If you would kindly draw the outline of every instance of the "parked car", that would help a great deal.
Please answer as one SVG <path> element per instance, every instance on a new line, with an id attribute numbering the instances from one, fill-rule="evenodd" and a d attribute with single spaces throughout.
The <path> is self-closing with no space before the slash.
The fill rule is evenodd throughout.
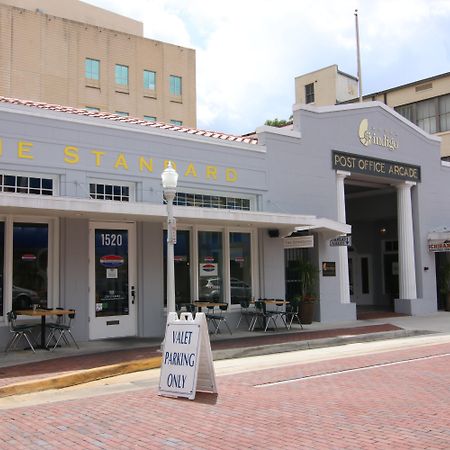
<path id="1" fill-rule="evenodd" d="M 17 286 L 13 284 L 12 291 L 12 309 L 15 310 L 26 309 L 30 309 L 33 304 L 39 304 L 41 303 L 40 299 L 38 295 L 35 291 Z M 0 274 L 0 296 L 3 297 L 3 278 Z"/>
<path id="2" fill-rule="evenodd" d="M 201 280 L 200 291 L 200 298 L 213 301 L 216 301 L 222 298 L 221 296 L 222 282 L 221 278 L 216 277 L 214 278 L 209 278 Z M 245 282 L 236 278 L 230 278 L 231 297 L 234 302 L 238 302 L 243 299 L 250 299 L 252 291 L 250 286 Z"/>

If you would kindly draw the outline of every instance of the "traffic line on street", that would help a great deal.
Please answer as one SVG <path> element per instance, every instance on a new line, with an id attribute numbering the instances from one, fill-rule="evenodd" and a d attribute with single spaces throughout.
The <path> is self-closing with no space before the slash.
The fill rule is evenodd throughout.
<path id="1" fill-rule="evenodd" d="M 426 360 L 438 358 L 449 357 L 450 353 L 444 353 L 446 354 L 433 355 L 392 362 L 385 363 L 379 364 L 375 364 L 362 367 L 355 368 L 336 371 L 302 377 L 298 377 L 290 379 L 273 382 L 258 384 L 252 387 L 258 388 L 262 388 L 286 384 L 304 381 L 308 381 L 314 379 L 322 378 L 345 374 L 353 372 L 363 371 L 370 370 L 383 367 L 392 366 L 411 363 L 423 360 Z"/>

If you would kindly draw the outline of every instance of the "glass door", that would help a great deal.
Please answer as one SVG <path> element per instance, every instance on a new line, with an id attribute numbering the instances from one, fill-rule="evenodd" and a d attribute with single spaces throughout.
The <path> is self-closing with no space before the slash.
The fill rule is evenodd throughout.
<path id="1" fill-rule="evenodd" d="M 90 235 L 90 338 L 95 339 L 112 337 L 133 336 L 137 334 L 136 323 L 136 313 L 137 303 L 135 270 L 135 229 L 133 224 L 98 224 L 91 225 Z"/>

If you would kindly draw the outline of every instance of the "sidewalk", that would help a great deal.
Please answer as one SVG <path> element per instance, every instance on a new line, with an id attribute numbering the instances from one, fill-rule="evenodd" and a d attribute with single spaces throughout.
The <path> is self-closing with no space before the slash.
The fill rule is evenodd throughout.
<path id="1" fill-rule="evenodd" d="M 35 353 L 21 350 L 0 355 L 0 397 L 65 387 L 131 372 L 158 368 L 161 362 L 160 341 L 153 339 L 126 338 L 80 343 L 80 351 L 73 347 L 62 347 L 53 352 L 39 350 Z M 434 315 L 425 317 L 393 316 L 376 318 L 336 324 L 326 324 L 316 323 L 305 325 L 302 331 L 298 326 L 289 331 L 261 332 L 233 331 L 232 337 L 227 333 L 211 337 L 211 344 L 214 360 L 233 358 L 347 344 L 351 343 L 403 337 L 432 333 L 443 333 L 450 334 L 450 312 L 440 312 Z"/>

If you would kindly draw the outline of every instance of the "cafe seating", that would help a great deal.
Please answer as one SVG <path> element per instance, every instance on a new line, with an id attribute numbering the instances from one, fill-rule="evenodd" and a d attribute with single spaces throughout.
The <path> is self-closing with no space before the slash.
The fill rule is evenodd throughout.
<path id="1" fill-rule="evenodd" d="M 48 327 L 50 330 L 49 336 L 47 342 L 47 347 L 49 347 L 52 340 L 56 341 L 51 350 L 54 350 L 59 344 L 62 339 L 66 344 L 70 346 L 70 343 L 67 337 L 68 334 L 77 348 L 80 349 L 71 331 L 71 323 L 75 316 L 75 310 L 71 310 L 72 311 L 68 316 L 68 322 L 64 321 L 64 316 L 59 316 L 55 323 L 48 324 Z"/>
<path id="2" fill-rule="evenodd" d="M 240 300 L 241 311 L 240 312 L 240 316 L 236 326 L 236 328 L 239 328 L 239 326 L 242 320 L 242 318 L 245 318 L 247 324 L 247 328 L 249 328 L 253 320 L 254 312 L 255 314 L 255 310 L 254 308 L 250 306 L 250 301 L 246 299 L 242 299 L 244 300 Z"/>
<path id="3" fill-rule="evenodd" d="M 220 333 L 220 326 L 223 322 L 227 328 L 229 333 L 232 334 L 232 332 L 228 324 L 224 313 L 228 310 L 228 304 L 218 304 L 219 313 L 214 313 L 214 306 L 207 306 L 208 311 L 213 311 L 206 313 L 206 318 L 209 324 L 211 324 L 213 328 L 212 334 Z"/>
<path id="4" fill-rule="evenodd" d="M 5 349 L 5 353 L 10 350 L 14 350 L 21 339 L 24 338 L 33 352 L 36 353 L 31 341 L 34 340 L 32 334 L 33 329 L 36 329 L 34 324 L 16 324 L 17 314 L 13 311 L 7 312 L 7 318 L 9 325 L 9 330 L 13 335 L 10 340 Z"/>
<path id="5" fill-rule="evenodd" d="M 287 325 L 287 329 L 291 329 L 294 319 L 296 319 L 302 330 L 303 328 L 301 321 L 299 310 L 300 304 L 298 299 L 292 299 L 289 304 L 286 308 L 286 311 L 284 312 L 285 322 Z"/>
<path id="6" fill-rule="evenodd" d="M 276 311 L 271 311 L 267 310 L 265 299 L 260 299 L 255 302 L 255 310 L 252 324 L 251 325 L 249 330 L 254 331 L 256 324 L 260 319 L 265 332 L 268 330 L 271 320 L 275 329 L 277 329 L 276 320 L 276 316 L 278 315 Z"/>

